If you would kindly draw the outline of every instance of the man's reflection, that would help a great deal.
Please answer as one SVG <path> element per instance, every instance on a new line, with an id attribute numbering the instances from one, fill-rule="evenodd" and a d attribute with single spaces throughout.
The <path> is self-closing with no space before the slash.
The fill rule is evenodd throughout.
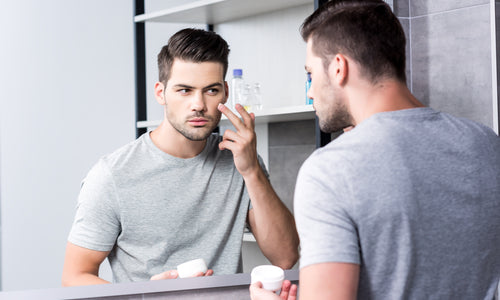
<path id="1" fill-rule="evenodd" d="M 225 40 L 215 33 L 194 29 L 184 29 L 173 35 L 158 56 L 159 80 L 155 85 L 155 97 L 164 108 L 164 120 L 158 127 L 112 153 L 101 158 L 85 178 L 79 197 L 76 215 L 68 240 L 62 280 L 64 286 L 108 283 L 98 276 L 99 266 L 107 256 L 113 272 L 113 282 L 142 281 L 177 277 L 176 266 L 191 259 L 203 258 L 208 265 L 209 271 L 196 275 L 231 274 L 242 271 L 241 258 L 242 235 L 246 222 L 253 233 L 264 255 L 274 264 L 289 269 L 298 259 L 298 239 L 292 215 L 278 198 L 269 182 L 267 171 L 256 151 L 255 116 L 247 113 L 240 105 L 235 107 L 242 119 L 224 105 L 228 97 L 228 85 L 224 79 L 227 71 L 229 49 Z M 228 130 L 222 136 L 212 133 L 220 121 L 222 112 L 234 125 L 236 131 Z"/>

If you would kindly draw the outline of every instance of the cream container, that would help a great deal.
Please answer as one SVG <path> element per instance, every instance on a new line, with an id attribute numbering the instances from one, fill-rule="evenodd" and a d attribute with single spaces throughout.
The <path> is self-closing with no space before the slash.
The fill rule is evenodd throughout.
<path id="1" fill-rule="evenodd" d="M 261 265 L 254 268 L 251 273 L 251 284 L 260 281 L 262 284 L 264 289 L 271 291 L 277 291 L 281 289 L 284 278 L 284 271 L 279 267 L 272 265 Z"/>
<path id="2" fill-rule="evenodd" d="M 177 270 L 178 272 L 179 278 L 186 278 L 195 276 L 197 273 L 201 272 L 205 274 L 206 273 L 208 269 L 204 259 L 200 258 L 199 259 L 195 259 L 190 261 L 188 261 L 177 266 Z"/>

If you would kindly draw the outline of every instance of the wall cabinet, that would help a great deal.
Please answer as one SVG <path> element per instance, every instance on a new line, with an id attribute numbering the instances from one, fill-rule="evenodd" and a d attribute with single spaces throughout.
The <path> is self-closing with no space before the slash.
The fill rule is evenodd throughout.
<path id="1" fill-rule="evenodd" d="M 246 0 L 198 0 L 174 7 L 169 8 L 162 10 L 135 16 L 134 22 L 151 22 L 184 23 L 193 23 L 216 24 L 279 10 L 290 8 L 296 6 L 312 3 L 312 0 L 254 0 L 250 1 Z"/>
<path id="2" fill-rule="evenodd" d="M 160 10 L 144 13 L 144 0 L 136 0 L 136 13 L 134 20 L 136 27 L 136 110 L 136 131 L 138 136 L 147 131 L 147 128 L 159 126 L 161 119 L 148 120 L 146 105 L 145 52 L 144 22 L 207 24 L 212 30 L 214 24 L 219 24 L 280 11 L 309 4 L 312 6 L 315 1 L 307 0 L 255 0 L 251 1 L 243 0 L 199 0 Z M 297 70 L 298 76 L 303 76 L 304 80 L 294 86 L 300 86 L 299 93 L 294 93 L 295 100 L 289 105 L 275 104 L 268 98 L 277 98 L 263 95 L 264 109 L 255 112 L 257 124 L 265 124 L 273 122 L 293 121 L 316 118 L 312 105 L 300 105 L 299 101 L 305 102 L 305 92 L 303 88 L 305 82 L 305 71 L 301 70 Z M 221 124 L 222 128 L 226 126 L 227 120 L 223 117 Z M 263 82 L 262 84 L 270 89 L 271 83 Z M 299 40 L 298 28 L 294 28 L 296 37 Z M 228 70 L 228 78 L 231 74 L 231 70 Z"/>

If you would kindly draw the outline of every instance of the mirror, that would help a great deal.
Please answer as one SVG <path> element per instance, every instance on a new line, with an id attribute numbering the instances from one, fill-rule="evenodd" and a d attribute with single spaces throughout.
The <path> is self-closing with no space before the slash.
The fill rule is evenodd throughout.
<path id="1" fill-rule="evenodd" d="M 42 4 L 34 0 L 2 1 L 6 15 L 1 20 L 1 39 L 8 42 L 0 50 L 1 65 L 0 72 L 0 125 L 1 255 L 0 274 L 1 290 L 6 291 L 60 287 L 63 262 L 67 238 L 74 216 L 81 181 L 100 157 L 135 139 L 134 85 L 133 10 L 132 1 L 126 3 L 118 0 L 105 2 L 72 1 L 56 0 Z M 298 25 L 312 9 L 312 3 L 291 10 L 284 18 L 281 30 L 297 44 L 291 59 L 296 62 L 297 79 L 283 78 L 289 82 L 298 81 L 294 90 L 286 91 L 302 101 L 303 90 L 303 58 L 305 46 L 297 32 Z M 158 34 L 147 53 L 149 70 L 155 70 L 155 60 L 160 46 L 166 42 L 170 34 L 187 25 L 173 25 L 167 32 L 164 24 L 153 24 L 147 29 Z M 244 242 L 243 255 L 250 258 L 244 261 L 248 268 L 264 262 L 255 242 Z M 239 25 L 250 29 L 256 21 L 243 24 L 232 24 L 224 30 L 233 36 L 231 43 L 237 43 L 235 31 Z M 281 183 L 281 192 L 286 193 L 290 207 L 294 181 Z M 153 119 L 162 113 L 162 108 L 150 97 L 149 109 Z M 245 57 L 238 57 L 236 45 L 230 56 L 231 63 L 248 65 Z M 271 14 L 257 21 L 265 25 L 275 19 L 278 14 Z M 148 91 L 151 92 L 156 76 L 147 73 Z M 111 278 L 108 266 L 102 268 L 103 277 Z M 273 83 L 265 86 L 269 94 L 274 90 Z M 278 178 L 280 169 L 275 167 L 272 176 Z M 264 82 L 265 78 L 261 79 L 249 74 L 251 79 Z M 269 56 L 263 63 L 276 58 Z M 291 97 L 285 97 L 282 101 L 290 101 Z M 261 53 L 266 47 L 262 44 Z"/>
<path id="2" fill-rule="evenodd" d="M 134 84 L 132 2 L 115 1 L 53 1 L 19 0 L 1 2 L 6 13 L 0 20 L 0 36 L 5 43 L 0 50 L 0 126 L 1 276 L 1 289 L 5 291 L 59 287 L 66 241 L 73 220 L 80 182 L 100 157 L 135 139 Z M 299 24 L 312 10 L 312 0 L 310 4 L 291 9 L 284 14 L 278 12 L 221 25 L 216 30 L 227 39 L 231 47 L 229 70 L 244 66 L 252 80 L 262 82 L 264 102 L 279 106 L 303 101 L 304 90 L 303 71 L 304 45 L 297 32 Z M 446 24 L 453 26 L 473 23 L 477 25 L 459 30 L 476 30 L 482 34 L 469 34 L 480 40 L 452 40 L 455 49 L 468 50 L 477 45 L 483 49 L 496 51 L 495 22 L 487 20 L 496 6 L 484 4 L 457 7 L 456 1 L 396 1 L 392 5 L 408 33 L 408 79 L 414 90 L 432 105 L 443 105 L 465 90 L 456 84 L 452 94 L 444 95 L 440 103 L 429 100 L 431 92 L 438 90 L 432 81 L 443 70 L 454 70 L 461 77 L 464 71 L 445 63 L 433 64 L 428 58 L 430 27 Z M 275 189 L 290 207 L 294 182 L 293 175 L 286 174 L 282 167 L 285 163 L 297 166 L 315 148 L 305 139 L 275 141 L 283 135 L 279 124 L 273 124 L 269 129 L 269 169 Z M 494 117 L 480 121 L 498 129 L 498 106 L 496 76 L 496 56 L 488 53 L 476 56 L 481 67 L 470 69 L 477 73 L 482 89 L 476 91 L 479 96 L 472 99 L 494 99 L 479 108 L 477 115 Z M 148 92 L 152 91 L 155 75 L 155 58 L 159 48 L 183 23 L 167 30 L 165 24 L 148 24 L 148 32 L 160 37 L 148 44 Z M 276 70 L 286 69 L 279 78 L 257 72 L 249 57 L 258 57 L 261 63 Z M 286 50 L 269 48 L 278 36 L 284 36 L 290 46 Z M 254 243 L 245 241 L 244 255 L 260 260 Z M 154 119 L 161 116 L 161 109 L 152 99 L 148 105 L 148 113 Z M 307 137 L 310 125 L 306 122 L 295 131 Z M 468 22 L 457 22 L 456 14 L 467 16 Z M 285 34 L 269 33 L 270 26 Z M 284 161 L 291 152 L 301 154 Z M 423 68 L 425 79 L 417 76 Z M 413 13 L 420 12 L 417 16 L 410 15 L 410 6 Z M 440 66 L 437 73 L 431 67 Z M 417 31 L 422 25 L 425 30 Z"/>

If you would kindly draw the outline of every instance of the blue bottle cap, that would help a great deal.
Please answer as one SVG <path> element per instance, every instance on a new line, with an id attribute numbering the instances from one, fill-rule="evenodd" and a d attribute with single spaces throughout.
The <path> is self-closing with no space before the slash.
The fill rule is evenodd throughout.
<path id="1" fill-rule="evenodd" d="M 242 69 L 233 69 L 233 76 L 242 76 Z"/>

